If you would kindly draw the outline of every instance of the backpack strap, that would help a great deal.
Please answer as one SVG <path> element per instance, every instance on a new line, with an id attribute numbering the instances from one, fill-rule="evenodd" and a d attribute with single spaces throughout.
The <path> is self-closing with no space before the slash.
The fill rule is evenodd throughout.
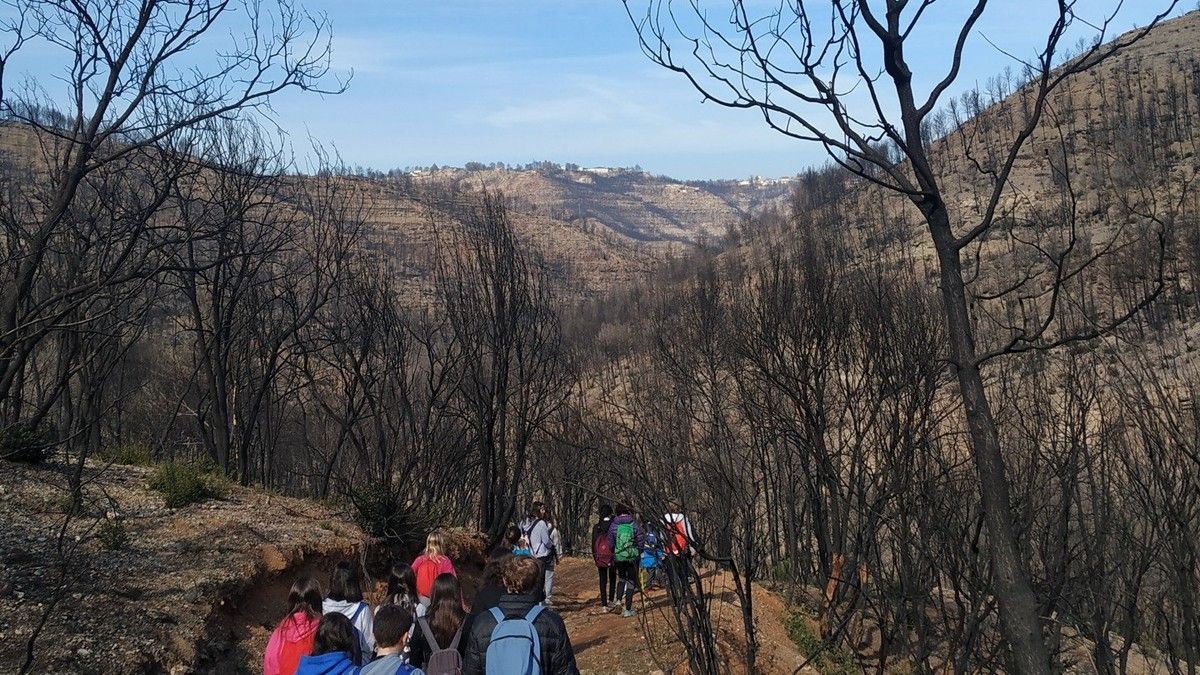
<path id="1" fill-rule="evenodd" d="M 526 615 L 525 619 L 530 625 L 534 637 L 532 654 L 540 669 L 542 660 L 541 645 L 541 639 L 535 623 L 536 620 L 546 608 L 543 603 L 538 603 L 532 607 Z"/>
<path id="2" fill-rule="evenodd" d="M 354 613 L 349 617 L 352 625 L 356 623 L 359 615 L 362 611 L 367 606 L 365 602 L 360 602 L 357 607 Z"/>
<path id="3" fill-rule="evenodd" d="M 490 612 L 496 621 L 498 625 L 507 619 L 506 618 L 502 611 L 497 607 L 490 608 Z"/>
<path id="4" fill-rule="evenodd" d="M 451 643 L 447 649 L 451 651 L 458 651 L 464 626 L 466 622 L 464 620 L 460 625 L 453 638 Z"/>
<path id="5" fill-rule="evenodd" d="M 438 651 L 442 650 L 432 632 L 426 617 L 422 617 L 417 620 L 420 626 L 423 634 L 430 647 L 430 652 Z"/>

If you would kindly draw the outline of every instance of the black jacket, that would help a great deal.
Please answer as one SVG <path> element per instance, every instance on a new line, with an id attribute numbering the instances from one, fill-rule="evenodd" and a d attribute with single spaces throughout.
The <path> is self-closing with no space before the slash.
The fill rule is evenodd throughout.
<path id="1" fill-rule="evenodd" d="M 534 623 L 540 639 L 542 656 L 542 672 L 546 675 L 578 675 L 579 672 L 566 627 L 559 615 L 550 609 L 544 609 Z M 469 626 L 470 632 L 465 637 L 463 675 L 483 675 L 485 671 L 485 656 L 497 623 L 489 611 L 474 617 Z M 498 606 L 506 618 L 524 617 L 536 603 L 532 596 L 503 595 Z"/>

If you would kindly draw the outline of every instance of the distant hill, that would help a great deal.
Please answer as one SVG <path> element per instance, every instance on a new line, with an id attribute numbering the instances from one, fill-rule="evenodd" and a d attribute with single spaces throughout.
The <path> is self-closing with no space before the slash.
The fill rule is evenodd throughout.
<path id="1" fill-rule="evenodd" d="M 398 261 L 404 275 L 416 281 L 425 278 L 432 248 L 439 244 L 437 228 L 454 228 L 454 206 L 484 189 L 504 194 L 518 233 L 538 254 L 561 287 L 583 296 L 625 285 L 643 276 L 665 256 L 702 241 L 720 240 L 729 228 L 760 209 L 785 202 L 796 179 L 750 179 L 735 181 L 684 182 L 629 169 L 605 168 L 580 169 L 547 164 L 537 169 L 481 169 L 442 168 L 358 179 L 368 195 L 367 220 L 379 236 L 378 242 Z"/>

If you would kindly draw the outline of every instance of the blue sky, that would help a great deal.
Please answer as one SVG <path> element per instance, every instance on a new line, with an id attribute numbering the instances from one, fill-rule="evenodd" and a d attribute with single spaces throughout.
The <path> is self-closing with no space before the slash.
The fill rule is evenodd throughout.
<path id="1" fill-rule="evenodd" d="M 300 147 L 309 135 L 336 147 L 346 163 L 384 169 L 411 165 L 460 164 L 470 161 L 520 163 L 543 159 L 587 165 L 640 165 L 648 170 L 682 178 L 709 178 L 791 174 L 824 160 L 821 150 L 768 131 L 757 113 L 724 109 L 702 100 L 683 78 L 654 66 L 641 53 L 620 0 L 302 0 L 311 11 L 325 13 L 333 24 L 334 69 L 354 73 L 348 92 L 338 96 L 287 94 L 274 102 L 276 120 Z M 994 0 L 978 31 L 1011 52 L 1029 55 L 1044 38 L 1051 0 Z M 967 0 L 943 0 L 932 7 L 930 27 L 909 50 L 916 71 L 943 67 L 949 36 L 944 29 L 967 8 Z M 961 80 L 964 86 L 983 81 L 1012 62 L 977 36 L 971 47 Z M 1122 30 L 1147 20 L 1161 0 L 1129 0 L 1116 25 Z M 1080 0 L 1080 7 L 1094 17 L 1114 0 Z M 768 0 L 747 0 L 752 7 Z"/>

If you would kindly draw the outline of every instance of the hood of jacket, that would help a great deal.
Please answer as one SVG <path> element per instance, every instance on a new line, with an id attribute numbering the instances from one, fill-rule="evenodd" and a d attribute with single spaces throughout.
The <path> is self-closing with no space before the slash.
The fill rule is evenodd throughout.
<path id="1" fill-rule="evenodd" d="M 359 669 L 353 663 L 348 652 L 333 652 L 316 656 L 303 656 L 295 675 L 342 675 L 358 673 Z"/>
<path id="2" fill-rule="evenodd" d="M 285 642 L 292 643 L 303 641 L 315 633 L 319 624 L 319 618 L 313 618 L 303 612 L 297 612 L 284 619 L 280 626 L 280 635 Z"/>
<path id="3" fill-rule="evenodd" d="M 322 609 L 324 613 L 329 613 L 336 612 L 346 615 L 348 618 L 354 614 L 360 603 L 361 602 L 355 601 L 335 600 L 327 598 L 323 601 Z"/>

